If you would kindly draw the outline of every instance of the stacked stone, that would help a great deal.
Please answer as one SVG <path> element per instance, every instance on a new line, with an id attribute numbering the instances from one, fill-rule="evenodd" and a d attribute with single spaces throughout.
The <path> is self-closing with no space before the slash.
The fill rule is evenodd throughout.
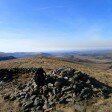
<path id="1" fill-rule="evenodd" d="M 23 112 L 47 112 L 52 111 L 57 104 L 65 104 L 77 102 L 82 101 L 87 101 L 95 97 L 104 97 L 108 96 L 108 93 L 112 92 L 112 89 L 109 87 L 99 82 L 93 78 L 86 74 L 78 71 L 71 68 L 59 68 L 61 69 L 57 69 L 48 74 L 47 75 L 45 85 L 42 87 L 38 87 L 35 82 L 34 79 L 32 79 L 27 83 L 24 85 L 20 84 L 16 90 L 14 94 L 4 96 L 5 101 L 6 100 L 15 101 L 13 100 L 18 100 L 19 104 L 20 107 Z M 76 104 L 75 106 L 76 110 L 82 111 L 83 110 L 82 108 L 80 109 Z"/>

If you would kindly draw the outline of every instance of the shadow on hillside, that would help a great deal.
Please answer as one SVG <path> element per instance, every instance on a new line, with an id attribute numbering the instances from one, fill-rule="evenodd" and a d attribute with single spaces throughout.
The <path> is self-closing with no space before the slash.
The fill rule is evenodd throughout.
<path id="1" fill-rule="evenodd" d="M 0 81 L 7 82 L 9 82 L 16 78 L 17 78 L 21 75 L 19 74 L 29 74 L 30 73 L 34 74 L 37 70 L 39 68 L 13 68 L 9 69 L 0 69 Z"/>
<path id="2" fill-rule="evenodd" d="M 76 94 L 81 95 L 79 96 L 83 99 L 91 99 L 93 97 L 100 97 L 109 98 L 109 94 L 111 94 L 112 92 L 112 87 L 109 86 L 99 81 L 92 77 L 91 77 L 88 75 L 84 73 L 79 72 L 78 77 L 75 78 L 76 87 L 75 92 Z"/>

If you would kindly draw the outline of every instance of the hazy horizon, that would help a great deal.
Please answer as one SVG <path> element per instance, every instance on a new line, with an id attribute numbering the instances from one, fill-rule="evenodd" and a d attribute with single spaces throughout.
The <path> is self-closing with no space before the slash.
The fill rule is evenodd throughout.
<path id="1" fill-rule="evenodd" d="M 0 3 L 0 51 L 3 52 L 30 52 L 63 51 L 74 50 L 99 49 L 108 49 L 112 48 L 112 31 L 111 33 L 112 25 L 112 1 L 110 0 L 92 0 L 94 1 L 86 0 L 69 0 L 71 1 L 65 0 L 19 0 L 1 0 Z"/>
<path id="2" fill-rule="evenodd" d="M 109 52 L 112 51 L 112 48 L 103 48 L 101 49 L 80 49 L 66 50 L 45 50 L 41 51 L 43 50 L 39 51 L 0 51 L 0 53 L 66 53 L 69 52 L 67 53 L 74 52 L 81 52 L 79 53 L 84 52 L 99 52 L 97 51 L 101 52 L 105 51 Z"/>

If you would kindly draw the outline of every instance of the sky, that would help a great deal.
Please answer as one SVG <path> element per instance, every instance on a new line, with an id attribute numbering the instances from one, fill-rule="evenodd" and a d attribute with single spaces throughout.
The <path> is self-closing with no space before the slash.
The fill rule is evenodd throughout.
<path id="1" fill-rule="evenodd" d="M 0 52 L 33 52 L 48 51 L 69 50 L 92 49 L 99 49 L 112 48 L 112 0 L 0 0 Z"/>

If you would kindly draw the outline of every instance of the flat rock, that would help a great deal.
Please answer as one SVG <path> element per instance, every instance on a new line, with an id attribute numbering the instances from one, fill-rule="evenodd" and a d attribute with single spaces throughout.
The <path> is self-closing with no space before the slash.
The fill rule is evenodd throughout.
<path id="1" fill-rule="evenodd" d="M 34 100 L 36 97 L 36 95 L 33 95 L 29 98 L 32 100 Z"/>
<path id="2" fill-rule="evenodd" d="M 31 108 L 33 105 L 33 100 L 28 100 L 30 101 L 27 101 L 23 107 L 23 109 Z"/>

